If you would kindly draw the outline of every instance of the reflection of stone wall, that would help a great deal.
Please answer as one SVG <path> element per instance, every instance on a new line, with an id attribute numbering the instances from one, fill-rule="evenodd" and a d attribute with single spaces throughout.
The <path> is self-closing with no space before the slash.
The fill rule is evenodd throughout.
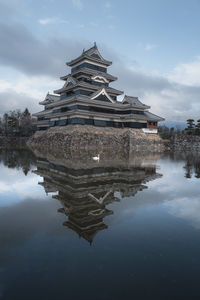
<path id="1" fill-rule="evenodd" d="M 46 160 L 53 162 L 58 165 L 67 167 L 73 169 L 84 169 L 105 167 L 116 168 L 129 168 L 132 166 L 137 167 L 155 165 L 156 161 L 161 157 L 161 153 L 151 152 L 140 152 L 140 153 L 132 151 L 128 152 L 117 150 L 111 148 L 107 148 L 102 151 L 98 151 L 98 149 L 82 149 L 78 149 L 74 150 L 68 147 L 65 152 L 63 149 L 58 149 L 56 152 L 51 149 L 34 149 L 34 154 L 41 159 Z M 99 155 L 99 161 L 92 160 L 94 156 Z"/>
<path id="2" fill-rule="evenodd" d="M 147 151 L 145 150 L 161 152 L 165 149 L 164 148 L 163 142 L 157 134 L 146 134 L 139 129 L 127 129 L 105 128 L 90 126 L 70 125 L 66 127 L 51 128 L 49 131 L 38 132 L 29 140 L 28 144 L 31 148 L 52 149 L 63 149 L 65 150 L 69 148 L 73 150 L 82 149 L 89 149 L 94 148 L 100 151 L 106 148 L 110 148 L 114 151 L 128 151 L 132 150 L 137 151 Z"/>

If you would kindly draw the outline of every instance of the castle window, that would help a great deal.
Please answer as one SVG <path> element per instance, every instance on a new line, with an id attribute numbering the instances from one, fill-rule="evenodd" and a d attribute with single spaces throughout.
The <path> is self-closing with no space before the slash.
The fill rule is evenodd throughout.
<path id="1" fill-rule="evenodd" d="M 107 72 L 107 69 L 103 67 L 91 64 L 85 62 L 77 66 L 72 68 L 71 71 L 72 73 L 77 71 L 85 67 L 86 68 L 87 68 L 103 72 Z"/>

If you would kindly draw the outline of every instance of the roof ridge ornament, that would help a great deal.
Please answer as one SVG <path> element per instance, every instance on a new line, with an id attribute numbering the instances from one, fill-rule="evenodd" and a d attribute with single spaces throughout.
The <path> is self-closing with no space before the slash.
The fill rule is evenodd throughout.
<path id="1" fill-rule="evenodd" d="M 49 90 L 48 93 L 46 95 L 45 99 L 47 99 L 48 98 L 50 94 L 49 95 Z"/>
<path id="2" fill-rule="evenodd" d="M 75 65 L 75 64 L 80 62 L 81 59 L 88 58 L 93 60 L 101 63 L 105 65 L 103 66 L 107 66 L 106 67 L 111 65 L 112 63 L 112 62 L 107 60 L 103 58 L 98 49 L 97 46 L 96 42 L 94 42 L 94 45 L 90 48 L 86 50 L 84 48 L 80 56 L 66 63 L 67 65 L 71 67 Z M 98 58 L 98 61 L 97 60 Z"/>

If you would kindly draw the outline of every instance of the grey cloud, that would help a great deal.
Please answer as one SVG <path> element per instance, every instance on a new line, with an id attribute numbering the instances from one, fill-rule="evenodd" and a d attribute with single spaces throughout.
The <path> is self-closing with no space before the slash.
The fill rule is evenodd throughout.
<path id="1" fill-rule="evenodd" d="M 14 12 L 12 7 L 8 5 L 6 5 L 8 4 L 4 2 L 0 2 L 0 19 L 6 19 L 10 17 Z"/>
<path id="2" fill-rule="evenodd" d="M 157 92 L 167 88 L 174 89 L 168 79 L 162 76 L 157 75 L 150 75 L 145 73 L 140 70 L 140 66 L 137 61 L 130 61 L 130 59 L 124 56 L 121 56 L 112 49 L 108 48 L 106 45 L 102 45 L 102 53 L 105 58 L 109 60 L 113 61 L 113 65 L 109 69 L 109 73 L 118 76 L 118 81 L 112 84 L 116 87 L 122 89 L 127 93 L 134 94 L 141 97 L 148 91 L 152 91 Z M 129 68 L 131 64 L 132 69 Z"/>
<path id="3" fill-rule="evenodd" d="M 113 74 L 117 75 L 120 79 L 113 86 L 120 89 L 123 87 L 124 92 L 127 94 L 140 97 L 142 101 L 152 107 L 152 112 L 164 117 L 165 119 L 173 121 L 184 121 L 188 118 L 191 117 L 195 119 L 199 118 L 200 103 L 199 102 L 200 87 L 194 86 L 188 86 L 180 84 L 170 81 L 166 78 L 161 76 L 153 75 L 149 75 L 144 73 L 137 69 L 135 70 L 131 70 L 125 66 L 121 62 L 117 62 L 117 63 L 113 68 Z M 195 105 L 196 109 L 193 109 Z"/>
<path id="4" fill-rule="evenodd" d="M 19 24 L 11 25 L 0 24 L 0 38 L 3 42 L 0 51 L 0 62 L 5 65 L 13 67 L 26 73 L 26 74 L 37 75 L 47 75 L 55 77 L 67 72 L 65 64 L 65 61 L 77 56 L 80 55 L 81 49 L 85 48 L 89 43 L 84 40 L 77 42 L 70 39 L 52 38 L 46 41 L 42 41 L 38 39 L 24 26 Z M 108 71 L 118 76 L 119 80 L 115 85 L 121 89 L 122 87 L 125 91 L 134 93 L 139 96 L 143 96 L 146 91 L 160 91 L 167 88 L 173 89 L 173 87 L 166 78 L 159 76 L 148 75 L 137 70 L 131 70 L 125 66 L 121 58 L 112 50 L 103 45 L 102 49 L 104 49 L 102 53 L 105 58 L 112 60 L 114 65 Z"/>
<path id="5" fill-rule="evenodd" d="M 35 112 L 41 109 L 41 107 L 39 107 L 38 103 L 40 99 L 35 99 L 24 94 L 15 92 L 16 91 L 9 91 L 0 93 L 0 115 L 11 110 L 19 109 L 23 110 L 27 107 L 31 112 Z"/>
<path id="6" fill-rule="evenodd" d="M 129 59 L 119 57 L 114 51 L 106 48 L 105 53 L 111 61 L 113 55 L 113 64 L 109 72 L 117 76 L 118 78 L 118 82 L 111 84 L 115 87 L 123 90 L 126 94 L 140 97 L 142 101 L 152 107 L 152 112 L 164 117 L 169 121 L 184 121 L 188 118 L 191 117 L 195 119 L 199 118 L 200 102 L 199 103 L 200 86 L 188 86 L 171 81 L 166 77 L 159 75 L 152 75 L 141 71 L 137 63 L 138 62 L 131 62 L 132 69 L 130 69 L 128 64 L 124 62 L 129 63 Z M 193 109 L 195 105 L 196 109 Z"/>
<path id="7" fill-rule="evenodd" d="M 113 66 L 113 73 L 118 74 L 119 79 L 118 81 L 118 85 L 123 86 L 123 87 L 127 92 L 132 93 L 133 93 L 138 96 L 142 97 L 146 91 L 151 91 L 157 92 L 167 88 L 172 88 L 172 87 L 167 79 L 163 77 L 159 76 L 148 75 L 137 70 L 131 70 L 126 67 L 125 66 L 124 68 L 122 63 L 117 63 L 116 66 Z"/>
<path id="8" fill-rule="evenodd" d="M 64 39 L 52 38 L 48 40 L 42 41 L 38 39 L 23 25 L 19 24 L 9 25 L 0 23 L 0 38 L 1 42 L 0 53 L 0 63 L 3 65 L 13 67 L 27 74 L 32 75 L 40 75 L 59 76 L 63 74 L 66 70 L 65 61 L 69 58 L 80 55 L 80 49 L 84 48 L 84 43 L 74 41 L 70 39 Z"/>
<path id="9" fill-rule="evenodd" d="M 198 113 L 200 108 L 199 101 L 200 87 L 191 86 L 191 87 L 175 83 L 162 76 L 146 74 L 139 69 L 136 62 L 130 62 L 134 69 L 130 69 L 126 64 L 130 61 L 126 57 L 122 57 L 112 49 L 104 45 L 98 45 L 100 50 L 105 58 L 113 61 L 113 65 L 109 68 L 108 72 L 119 77 L 118 81 L 111 86 L 124 90 L 126 94 L 140 97 L 143 102 L 152 106 L 152 112 L 162 116 L 168 120 L 185 121 L 188 117 L 199 118 Z M 14 68 L 28 75 L 46 75 L 56 79 L 68 72 L 65 62 L 79 55 L 82 49 L 91 46 L 88 41 L 84 40 L 77 41 L 67 38 L 49 38 L 45 40 L 40 40 L 29 31 L 25 26 L 18 24 L 8 25 L 0 24 L 0 37 L 1 41 L 0 54 L 0 64 Z M 1 112 L 13 108 L 13 102 L 16 106 L 23 106 L 26 101 L 23 95 L 16 95 L 15 99 L 9 93 L 2 95 L 1 93 L 0 98 L 5 97 L 8 101 L 5 102 L 1 101 Z M 40 99 L 34 100 L 29 99 L 28 103 L 32 112 L 40 109 L 37 105 Z M 53 90 L 58 87 L 52 87 Z"/>
<path id="10" fill-rule="evenodd" d="M 161 114 L 162 111 L 166 114 L 166 118 L 171 119 L 169 120 L 185 121 L 189 118 L 193 117 L 196 121 L 199 117 L 200 104 L 199 101 L 200 87 L 190 87 L 182 85 L 171 83 L 171 87 L 169 88 L 167 92 L 175 92 L 177 96 L 170 95 L 172 96 L 162 96 L 162 90 L 159 94 L 161 97 L 159 107 L 158 109 Z"/>

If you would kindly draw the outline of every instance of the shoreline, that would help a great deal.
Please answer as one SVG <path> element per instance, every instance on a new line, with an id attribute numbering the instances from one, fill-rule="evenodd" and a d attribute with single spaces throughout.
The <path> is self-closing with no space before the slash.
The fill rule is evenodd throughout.
<path id="1" fill-rule="evenodd" d="M 0 149 L 1 149 L 22 148 L 20 149 L 28 148 L 27 143 L 27 142 L 30 137 L 23 137 L 7 136 L 0 136 Z"/>

